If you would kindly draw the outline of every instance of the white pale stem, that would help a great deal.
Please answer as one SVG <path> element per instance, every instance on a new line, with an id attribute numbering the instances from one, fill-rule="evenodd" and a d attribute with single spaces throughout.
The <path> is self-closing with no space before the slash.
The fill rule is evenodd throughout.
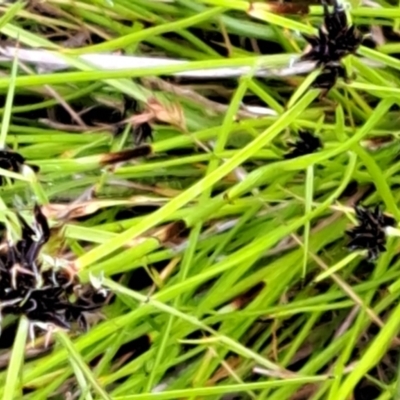
<path id="1" fill-rule="evenodd" d="M 178 65 L 181 65 L 188 61 L 164 58 L 142 57 L 113 54 L 85 54 L 77 57 L 82 60 L 101 70 L 111 70 L 138 69 Z M 70 67 L 68 63 L 60 57 L 58 57 L 56 52 L 40 49 L 18 49 L 15 47 L 5 47 L 0 49 L 0 61 L 10 61 L 15 57 L 18 50 L 18 60 L 36 65 L 40 69 L 47 72 L 66 69 Z M 247 74 L 253 72 L 253 67 L 245 66 L 240 67 L 223 67 L 189 71 L 174 73 L 172 75 L 181 77 L 194 78 L 221 79 L 239 77 Z M 254 71 L 254 75 L 260 77 L 276 77 L 291 76 L 299 74 L 305 74 L 315 69 L 315 62 L 298 62 L 290 66 L 281 68 L 276 68 L 260 67 L 258 70 Z M 294 55 L 294 59 L 298 59 L 298 55 Z"/>
<path id="2" fill-rule="evenodd" d="M 237 67 L 224 67 L 180 72 L 170 74 L 176 76 L 189 78 L 208 79 L 222 79 L 239 77 L 251 73 L 258 77 L 279 77 L 292 76 L 300 74 L 306 74 L 314 70 L 317 65 L 313 62 L 299 62 L 299 54 L 292 54 L 292 62 L 286 66 L 280 67 L 272 66 L 274 67 L 263 66 L 254 71 L 252 67 L 247 66 Z M 110 70 L 139 69 L 177 65 L 181 65 L 188 61 L 164 58 L 143 57 L 113 54 L 99 54 L 91 53 L 78 56 L 79 59 L 88 63 L 100 70 Z M 48 72 L 66 69 L 70 67 L 68 63 L 60 57 L 58 57 L 56 52 L 42 49 L 24 49 L 8 46 L 0 49 L 0 61 L 8 61 L 13 60 L 18 51 L 18 60 L 35 65 L 43 72 Z M 366 59 L 361 59 L 364 63 L 372 67 L 376 67 L 380 65 L 376 62 Z"/>

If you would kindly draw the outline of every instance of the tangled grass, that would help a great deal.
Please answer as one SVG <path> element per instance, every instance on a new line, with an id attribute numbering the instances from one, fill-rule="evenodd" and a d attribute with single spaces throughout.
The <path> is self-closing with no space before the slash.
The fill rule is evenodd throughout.
<path id="1" fill-rule="evenodd" d="M 382 0 L 347 3 L 338 22 L 355 25 L 365 38 L 351 42 L 352 29 L 338 30 L 347 36 L 339 57 L 332 56 L 337 37 L 309 41 L 321 56 L 322 46 L 329 46 L 330 58 L 318 63 L 333 88 L 323 95 L 320 68 L 300 60 L 309 39 L 324 22 L 323 5 L 301 2 L 275 3 L 234 0 L 35 0 L 1 3 L 0 31 L 2 35 L 0 89 L 3 100 L 0 148 L 17 151 L 29 167 L 1 162 L 0 220 L 7 237 L 17 239 L 21 229 L 16 212 L 31 222 L 33 204 L 37 203 L 50 224 L 50 240 L 39 254 L 44 261 L 69 265 L 82 282 L 100 282 L 111 294 L 100 315 L 92 316 L 88 332 L 55 329 L 46 347 L 46 334 L 27 341 L 31 320 L 3 315 L 0 363 L 0 395 L 4 399 L 240 399 L 297 400 L 400 399 L 399 368 L 400 319 L 399 196 L 399 143 L 400 45 L 398 41 L 400 7 Z M 346 233 L 358 223 L 354 207 L 361 202 L 365 208 L 380 206 L 386 216 L 372 214 L 357 232 L 357 246 Z M 379 252 L 368 259 L 371 242 Z M 379 231 L 378 245 L 370 236 Z"/>

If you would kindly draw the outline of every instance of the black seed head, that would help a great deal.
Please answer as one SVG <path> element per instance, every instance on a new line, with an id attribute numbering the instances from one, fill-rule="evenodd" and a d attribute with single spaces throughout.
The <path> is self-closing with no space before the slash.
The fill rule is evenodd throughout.
<path id="1" fill-rule="evenodd" d="M 285 155 L 285 159 L 290 159 L 309 154 L 313 153 L 318 149 L 322 148 L 322 144 L 319 138 L 306 131 L 299 131 L 299 138 L 297 141 L 289 143 L 291 148 L 289 152 Z"/>
<path id="2" fill-rule="evenodd" d="M 361 34 L 353 25 L 349 25 L 345 11 L 338 4 L 336 0 L 334 0 L 332 13 L 330 13 L 327 3 L 323 0 L 324 14 L 324 22 L 323 26 L 319 28 L 317 36 L 308 36 L 304 35 L 304 37 L 311 47 L 302 57 L 302 60 L 315 61 L 318 67 L 322 67 L 322 71 L 320 76 L 314 84 L 315 87 L 323 88 L 328 91 L 333 87 L 339 77 L 345 77 L 344 70 L 340 65 L 340 61 L 346 56 L 350 54 L 355 54 L 363 39 Z"/>
<path id="3" fill-rule="evenodd" d="M 304 36 L 307 42 L 311 45 L 311 49 L 302 56 L 303 60 L 307 60 L 316 61 L 319 67 L 330 63 L 339 61 L 347 55 L 356 53 L 357 50 L 362 41 L 362 37 L 360 33 L 353 25 L 349 25 L 345 11 L 339 7 L 336 1 L 334 1 L 333 13 L 330 13 L 327 3 L 323 2 L 324 10 L 324 22 L 323 26 L 319 28 L 317 36 Z"/>
<path id="4" fill-rule="evenodd" d="M 153 131 L 151 125 L 147 122 L 135 126 L 133 130 L 133 134 L 134 140 L 135 145 L 139 145 L 148 140 L 153 140 Z"/>
<path id="5" fill-rule="evenodd" d="M 345 68 L 340 65 L 331 64 L 324 67 L 320 74 L 316 78 L 312 85 L 313 87 L 323 89 L 327 92 L 334 87 L 339 77 L 347 80 L 348 78 Z"/>
<path id="6" fill-rule="evenodd" d="M 350 238 L 348 246 L 351 250 L 368 250 L 368 259 L 372 261 L 378 257 L 380 253 L 386 250 L 386 239 L 385 229 L 386 227 L 395 225 L 395 220 L 391 217 L 383 214 L 379 207 L 367 209 L 361 206 L 356 206 L 355 211 L 358 225 L 352 229 L 346 232 Z"/>
<path id="7" fill-rule="evenodd" d="M 5 150 L 1 150 L 0 153 L 0 168 L 13 172 L 18 173 L 20 172 L 21 168 L 25 161 L 24 157 L 18 153 L 10 151 Z M 0 186 L 2 186 L 5 182 L 5 178 L 2 176 L 0 176 Z"/>
<path id="8" fill-rule="evenodd" d="M 7 314 L 24 315 L 32 321 L 52 324 L 65 329 L 70 329 L 72 323 L 77 322 L 80 327 L 87 327 L 84 313 L 99 309 L 104 303 L 104 295 L 100 298 L 97 290 L 90 285 L 75 300 L 71 300 L 71 295 L 79 284 L 79 280 L 76 274 L 71 276 L 71 271 L 47 269 L 43 271 L 39 255 L 43 245 L 50 239 L 50 229 L 46 218 L 37 204 L 34 208 L 34 224 L 31 226 L 18 214 L 22 232 L 21 239 L 14 244 L 6 243 L 6 251 L 0 252 L 0 314 Z"/>
<path id="9" fill-rule="evenodd" d="M 20 154 L 16 152 L 5 150 L 0 150 L 0 168 L 16 173 L 20 173 L 22 167 L 25 163 L 25 158 Z M 26 164 L 30 166 L 34 172 L 39 172 L 39 167 L 34 165 Z M 0 176 L 0 187 L 5 183 L 5 178 L 2 176 Z M 12 181 L 14 180 L 10 179 L 12 183 Z"/>

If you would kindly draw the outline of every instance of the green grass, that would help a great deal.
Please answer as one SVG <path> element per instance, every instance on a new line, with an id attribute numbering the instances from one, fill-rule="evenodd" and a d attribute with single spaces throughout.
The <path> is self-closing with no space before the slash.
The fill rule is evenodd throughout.
<path id="1" fill-rule="evenodd" d="M 54 332 L 50 351 L 43 350 L 44 336 L 36 340 L 35 349 L 43 349 L 33 359 L 27 320 L 3 320 L 3 334 L 13 345 L 3 345 L 0 396 L 4 399 L 42 400 L 71 398 L 78 399 L 228 399 L 227 395 L 236 394 L 238 399 L 283 400 L 350 400 L 360 385 L 378 387 L 377 400 L 400 399 L 399 358 L 400 308 L 398 302 L 400 282 L 399 240 L 393 236 L 375 264 L 366 264 L 363 254 L 347 251 L 345 231 L 355 222 L 351 206 L 361 197 L 366 205 L 379 204 L 400 222 L 399 161 L 400 137 L 398 44 L 392 39 L 373 50 L 362 46 L 357 55 L 346 58 L 346 67 L 357 74 L 350 84 L 340 80 L 326 98 L 310 86 L 316 74 L 269 79 L 257 77 L 256 68 L 263 67 L 276 71 L 287 66 L 306 45 L 299 33 L 313 34 L 321 20 L 322 6 L 311 6 L 308 15 L 276 14 L 266 3 L 237 0 L 177 0 L 168 2 L 143 0 L 47 0 L 0 5 L 0 32 L 23 48 L 50 49 L 71 66 L 67 71 L 37 73 L 35 67 L 16 58 L 1 64 L 0 93 L 2 97 L 0 142 L 17 151 L 41 169 L 37 177 L 29 167 L 19 174 L 0 169 L 0 174 L 15 181 L 1 188 L 1 221 L 13 227 L 17 210 L 30 218 L 34 200 L 44 206 L 54 232 L 53 240 L 45 249 L 46 254 L 72 260 L 84 281 L 104 273 L 104 283 L 117 299 L 102 310 L 103 317 L 86 332 Z M 152 156 L 110 166 L 103 164 L 105 154 L 134 146 L 130 127 L 117 136 L 108 122 L 121 106 L 123 93 L 137 100 L 144 113 L 155 99 L 167 109 L 153 124 Z M 104 71 L 77 58 L 80 54 L 122 51 L 126 54 L 186 60 L 180 65 Z M 354 24 L 391 28 L 397 26 L 400 8 L 379 0 L 380 9 L 354 5 L 350 12 Z M 288 160 L 282 157 L 299 130 L 312 130 L 322 139 L 323 148 L 312 154 Z M 169 78 L 174 73 L 248 66 L 248 73 L 236 79 L 189 80 Z M 64 41 L 85 32 L 96 40 L 70 48 Z M 260 116 L 243 113 L 242 104 L 268 108 L 271 115 Z M 110 107 L 97 113 L 90 124 L 86 119 L 90 107 L 102 105 Z M 176 237 L 170 237 L 171 225 L 184 222 L 185 229 Z M 66 104 L 73 110 L 75 118 L 59 117 Z M 376 149 L 370 142 L 387 141 Z"/>

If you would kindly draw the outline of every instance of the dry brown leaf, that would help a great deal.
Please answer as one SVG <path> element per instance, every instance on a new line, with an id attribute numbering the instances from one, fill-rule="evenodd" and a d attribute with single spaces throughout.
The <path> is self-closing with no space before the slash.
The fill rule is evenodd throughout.
<path id="1" fill-rule="evenodd" d="M 154 114 L 154 118 L 161 122 L 165 122 L 175 126 L 185 131 L 186 131 L 186 124 L 183 111 L 180 105 L 176 103 L 163 104 L 155 98 L 149 98 L 147 104 L 148 110 Z"/>
<path id="2" fill-rule="evenodd" d="M 182 221 L 177 221 L 157 229 L 157 231 L 151 234 L 148 235 L 150 235 L 158 240 L 162 243 L 169 241 L 173 239 L 186 228 L 185 223 Z"/>
<path id="3" fill-rule="evenodd" d="M 221 366 L 207 382 L 207 386 L 213 386 L 220 381 L 231 376 L 229 372 L 225 367 Z M 226 362 L 232 370 L 233 370 L 237 369 L 241 362 L 241 358 L 236 356 L 232 356 L 227 358 Z"/>
<path id="4" fill-rule="evenodd" d="M 146 106 L 146 111 L 140 114 L 134 115 L 126 119 L 125 122 L 129 122 L 133 125 L 138 125 L 155 120 L 166 123 L 170 124 L 186 132 L 186 124 L 184 114 L 182 109 L 178 103 L 174 103 L 164 104 L 157 99 L 153 97 L 148 99 Z"/>
<path id="5" fill-rule="evenodd" d="M 152 113 L 154 112 L 145 112 L 140 114 L 134 115 L 128 118 L 126 121 L 131 123 L 133 125 L 139 125 L 147 122 L 151 122 L 155 117 L 156 116 Z"/>
<path id="6" fill-rule="evenodd" d="M 151 197 L 136 195 L 124 200 L 93 200 L 70 204 L 59 204 L 53 203 L 42 206 L 42 213 L 48 218 L 52 218 L 57 219 L 61 213 L 66 215 L 68 219 L 72 219 L 92 214 L 103 208 L 111 207 L 117 205 L 125 206 L 144 205 L 163 205 L 168 199 Z"/>
<path id="7" fill-rule="evenodd" d="M 116 202 L 92 201 L 73 204 L 49 204 L 42 207 L 42 211 L 47 218 L 53 218 L 57 219 L 60 214 L 66 214 L 68 217 L 68 219 L 72 219 L 92 214 L 96 212 L 100 209 L 113 205 Z"/>

